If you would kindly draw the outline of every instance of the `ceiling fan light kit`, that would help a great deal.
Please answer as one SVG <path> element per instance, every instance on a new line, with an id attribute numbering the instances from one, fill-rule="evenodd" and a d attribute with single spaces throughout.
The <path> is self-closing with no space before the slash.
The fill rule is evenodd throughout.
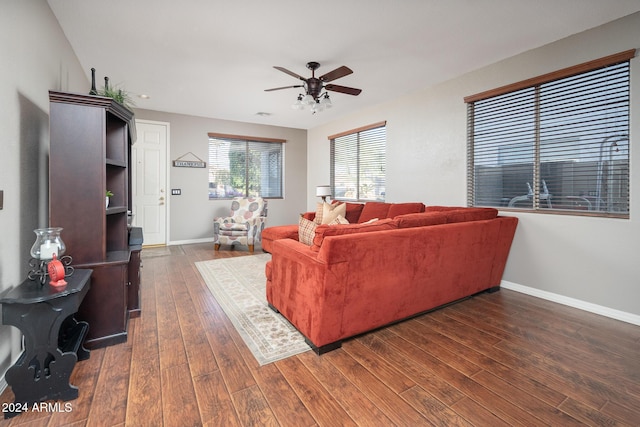
<path id="1" fill-rule="evenodd" d="M 318 62 L 310 62 L 306 65 L 312 72 L 312 76 L 308 78 L 303 77 L 282 67 L 274 66 L 277 69 L 298 79 L 303 81 L 303 84 L 269 89 L 264 91 L 272 91 L 293 88 L 304 88 L 304 96 L 301 92 L 292 106 L 293 109 L 302 110 L 306 107 L 309 107 L 313 113 L 319 112 L 332 107 L 332 102 L 329 96 L 328 91 L 338 92 L 356 96 L 361 93 L 361 89 L 354 88 L 330 84 L 324 84 L 353 73 L 353 71 L 346 66 L 342 66 L 317 78 L 315 76 L 315 70 L 321 66 Z"/>

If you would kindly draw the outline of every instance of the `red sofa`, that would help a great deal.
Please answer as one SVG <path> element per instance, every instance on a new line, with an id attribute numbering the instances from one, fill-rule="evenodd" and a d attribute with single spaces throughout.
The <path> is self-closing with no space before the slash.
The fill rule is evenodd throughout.
<path id="1" fill-rule="evenodd" d="M 380 219 L 393 218 L 399 215 L 413 213 L 420 213 L 425 211 L 425 205 L 419 202 L 399 203 L 372 202 L 362 203 L 352 203 L 346 202 L 346 219 L 352 224 L 360 224 L 375 218 Z M 288 225 L 268 227 L 263 230 L 261 238 L 262 240 L 261 246 L 263 251 L 271 253 L 273 241 L 288 238 L 290 239 L 299 240 L 298 232 L 299 228 L 298 224 L 294 225 Z M 314 220 L 316 212 L 307 212 L 301 215 L 306 219 Z M 332 203 L 339 203 L 335 201 Z"/>
<path id="2" fill-rule="evenodd" d="M 425 212 L 400 215 L 368 224 L 320 225 L 316 229 L 312 245 L 306 245 L 290 238 L 272 240 L 270 247 L 272 259 L 266 266 L 266 297 L 271 308 L 281 313 L 303 334 L 316 353 L 320 354 L 340 347 L 343 340 L 414 316 L 483 291 L 498 290 L 518 221 L 517 217 L 502 217 L 492 208 L 427 207 Z"/>

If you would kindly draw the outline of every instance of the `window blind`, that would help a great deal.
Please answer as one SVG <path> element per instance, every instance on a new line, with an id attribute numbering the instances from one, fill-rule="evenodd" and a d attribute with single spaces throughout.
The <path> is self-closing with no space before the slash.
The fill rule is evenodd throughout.
<path id="1" fill-rule="evenodd" d="M 468 102 L 468 198 L 471 205 L 566 213 L 629 217 L 629 84 L 630 64 L 627 60 L 547 81 L 542 81 L 532 86 Z"/>
<path id="2" fill-rule="evenodd" d="M 386 173 L 386 123 L 380 123 L 367 127 L 329 137 L 331 141 L 330 157 L 331 155 L 330 178 L 333 197 L 337 200 L 364 201 L 384 201 L 385 197 Z"/>
<path id="3" fill-rule="evenodd" d="M 260 196 L 266 198 L 278 198 L 283 197 L 282 179 L 283 144 L 279 143 L 240 139 L 236 139 L 232 137 L 220 137 L 210 134 L 209 139 L 209 199 L 230 198 L 240 196 Z"/>

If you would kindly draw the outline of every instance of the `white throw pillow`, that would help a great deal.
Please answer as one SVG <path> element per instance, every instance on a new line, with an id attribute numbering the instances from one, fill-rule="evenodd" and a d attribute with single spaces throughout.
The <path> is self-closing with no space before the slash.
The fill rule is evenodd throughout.
<path id="1" fill-rule="evenodd" d="M 339 216 L 346 217 L 346 204 L 342 203 L 330 204 L 325 202 L 323 205 L 323 212 L 322 217 L 321 224 L 328 224 L 332 222 Z"/>

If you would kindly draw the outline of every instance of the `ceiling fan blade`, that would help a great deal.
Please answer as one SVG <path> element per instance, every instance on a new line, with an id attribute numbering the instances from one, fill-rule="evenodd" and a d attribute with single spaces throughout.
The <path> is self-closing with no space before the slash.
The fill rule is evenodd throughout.
<path id="1" fill-rule="evenodd" d="M 293 72 L 282 67 L 276 66 L 274 66 L 274 68 L 287 74 L 298 79 L 306 81 L 307 80 L 303 77 Z"/>
<path id="2" fill-rule="evenodd" d="M 279 87 L 277 88 L 265 89 L 265 91 L 274 91 L 279 90 L 292 88 L 296 88 L 303 87 L 303 85 L 292 85 L 294 86 Z"/>
<path id="3" fill-rule="evenodd" d="M 319 77 L 319 81 L 320 80 L 324 82 L 329 82 L 353 73 L 353 71 L 349 68 L 345 66 L 342 66 L 338 68 Z"/>
<path id="4" fill-rule="evenodd" d="M 326 90 L 338 92 L 356 96 L 360 94 L 363 90 L 359 89 L 331 84 L 329 84 L 325 86 Z"/>

